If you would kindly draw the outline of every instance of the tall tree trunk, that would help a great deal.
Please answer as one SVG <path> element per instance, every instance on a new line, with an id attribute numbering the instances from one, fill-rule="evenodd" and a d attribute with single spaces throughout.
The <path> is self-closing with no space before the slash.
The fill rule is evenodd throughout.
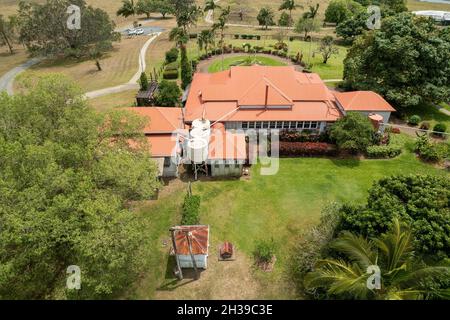
<path id="1" fill-rule="evenodd" d="M 98 70 L 98 71 L 102 71 L 102 68 L 99 60 L 97 58 L 95 62 L 95 63 Z"/>
<path id="2" fill-rule="evenodd" d="M 10 53 L 12 54 L 14 53 L 13 50 L 12 46 L 8 38 L 4 32 L 2 32 L 2 35 L 5 40 L 6 44 L 7 43 Z"/>

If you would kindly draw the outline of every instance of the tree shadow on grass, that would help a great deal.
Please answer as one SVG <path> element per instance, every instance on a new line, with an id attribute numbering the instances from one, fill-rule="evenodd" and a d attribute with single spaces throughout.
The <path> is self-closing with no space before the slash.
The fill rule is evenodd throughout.
<path id="1" fill-rule="evenodd" d="M 343 167 L 352 168 L 359 167 L 361 163 L 360 159 L 355 157 L 350 157 L 346 158 L 333 158 L 329 159 L 333 162 L 333 164 L 339 167 Z"/>

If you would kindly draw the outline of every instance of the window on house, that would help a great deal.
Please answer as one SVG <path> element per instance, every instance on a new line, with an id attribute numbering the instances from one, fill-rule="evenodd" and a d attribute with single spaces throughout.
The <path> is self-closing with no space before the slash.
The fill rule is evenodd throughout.
<path id="1" fill-rule="evenodd" d="M 242 129 L 248 129 L 248 122 L 242 122 Z"/>
<path id="2" fill-rule="evenodd" d="M 263 128 L 267 129 L 268 127 L 269 129 L 269 122 L 265 121 L 264 123 L 263 121 Z"/>
<path id="3" fill-rule="evenodd" d="M 296 127 L 296 122 L 291 121 L 289 125 L 289 126 L 291 129 L 295 129 Z"/>
<path id="4" fill-rule="evenodd" d="M 312 121 L 311 124 L 311 129 L 316 129 L 318 124 L 318 122 L 314 121 Z"/>
<path id="5" fill-rule="evenodd" d="M 226 163 L 224 167 L 227 169 L 231 166 L 227 163 L 227 165 Z"/>
<path id="6" fill-rule="evenodd" d="M 275 121 L 271 121 L 270 124 L 270 128 L 272 129 L 276 128 L 276 122 Z"/>
<path id="7" fill-rule="evenodd" d="M 304 122 L 304 127 L 302 128 L 306 129 L 310 129 L 310 127 L 311 123 L 309 121 L 305 121 L 307 122 Z"/>
<path id="8" fill-rule="evenodd" d="M 297 122 L 297 129 L 302 129 L 304 124 L 304 123 L 300 121 L 301 122 Z"/>
<path id="9" fill-rule="evenodd" d="M 253 129 L 255 128 L 255 122 L 249 122 L 249 124 L 248 128 Z"/>
<path id="10" fill-rule="evenodd" d="M 283 122 L 281 121 L 277 121 L 276 123 L 276 127 L 277 129 L 281 129 L 283 126 Z"/>
<path id="11" fill-rule="evenodd" d="M 217 169 L 221 168 L 220 167 L 220 164 L 219 163 L 215 163 L 214 167 Z"/>
<path id="12" fill-rule="evenodd" d="M 171 158 L 169 157 L 165 157 L 164 160 L 164 167 L 166 167 L 166 168 L 171 166 Z"/>
<path id="13" fill-rule="evenodd" d="M 256 122 L 255 124 L 255 128 L 258 129 L 260 129 L 262 127 L 262 123 L 260 122 Z"/>

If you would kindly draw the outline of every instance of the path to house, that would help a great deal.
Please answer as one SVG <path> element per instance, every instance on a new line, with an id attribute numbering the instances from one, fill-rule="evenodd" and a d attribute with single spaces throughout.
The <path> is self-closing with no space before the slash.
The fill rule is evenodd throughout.
<path id="1" fill-rule="evenodd" d="M 432 105 L 436 108 L 442 113 L 447 114 L 445 115 L 450 116 L 450 111 L 441 106 L 437 105 Z"/>
<path id="2" fill-rule="evenodd" d="M 42 61 L 42 58 L 33 58 L 22 64 L 12 69 L 5 74 L 0 78 L 0 92 L 5 91 L 10 95 L 14 94 L 13 93 L 13 86 L 14 80 L 17 76 L 18 75 L 39 62 Z"/>
<path id="3" fill-rule="evenodd" d="M 158 32 L 153 34 L 149 40 L 143 46 L 140 51 L 138 60 L 139 66 L 138 71 L 134 75 L 127 83 L 120 85 L 112 87 L 105 88 L 98 90 L 93 91 L 85 93 L 85 97 L 89 99 L 100 97 L 106 95 L 139 88 L 138 81 L 142 72 L 144 72 L 146 68 L 146 53 L 150 44 L 162 33 Z"/>
<path id="4" fill-rule="evenodd" d="M 200 61 L 197 67 L 197 70 L 202 73 L 208 73 L 208 69 L 210 65 L 216 61 L 220 60 L 222 59 L 221 55 L 219 55 L 211 58 Z M 268 54 L 260 53 L 259 53 L 255 55 L 258 56 L 262 56 L 270 58 L 276 60 L 278 60 L 288 65 L 293 65 L 292 61 L 289 59 L 284 58 Z M 224 58 L 234 57 L 239 56 L 244 56 L 247 54 L 243 52 L 244 53 L 234 53 L 224 54 Z M 301 71 L 302 67 L 298 65 L 295 65 L 296 69 L 297 70 Z"/>

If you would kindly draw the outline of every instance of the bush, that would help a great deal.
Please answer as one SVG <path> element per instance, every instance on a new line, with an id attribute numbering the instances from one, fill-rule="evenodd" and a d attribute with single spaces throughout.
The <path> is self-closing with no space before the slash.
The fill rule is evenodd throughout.
<path id="1" fill-rule="evenodd" d="M 171 63 L 177 60 L 178 58 L 179 52 L 177 48 L 173 48 L 171 49 L 165 53 L 165 59 L 166 63 Z"/>
<path id="2" fill-rule="evenodd" d="M 189 33 L 189 38 L 192 39 L 196 39 L 198 36 L 198 34 L 196 33 L 191 33 L 190 35 Z"/>
<path id="3" fill-rule="evenodd" d="M 181 224 L 184 225 L 195 225 L 199 224 L 199 218 L 200 200 L 200 196 L 196 195 L 188 195 L 188 193 L 185 197 L 184 202 L 182 208 L 182 219 Z"/>
<path id="4" fill-rule="evenodd" d="M 271 261 L 275 253 L 275 244 L 273 240 L 274 239 L 272 239 L 268 241 L 266 240 L 260 240 L 256 242 L 255 248 L 253 254 L 254 257 L 257 262 L 263 262 L 267 263 Z"/>
<path id="5" fill-rule="evenodd" d="M 336 151 L 334 145 L 328 143 L 318 142 L 285 142 L 281 141 L 279 145 L 279 152 L 280 156 L 319 156 L 334 155 Z"/>
<path id="6" fill-rule="evenodd" d="M 330 131 L 330 136 L 338 145 L 339 149 L 348 151 L 352 153 L 365 152 L 368 146 L 372 144 L 372 139 L 374 130 L 372 125 L 368 118 L 356 112 L 349 112 L 346 116 L 335 122 Z"/>
<path id="7" fill-rule="evenodd" d="M 401 146 L 393 144 L 391 145 L 379 145 L 369 146 L 366 151 L 369 158 L 393 158 L 401 154 L 402 150 Z"/>
<path id="8" fill-rule="evenodd" d="M 400 128 L 396 127 L 393 127 L 390 132 L 396 134 L 400 134 L 401 133 Z"/>
<path id="9" fill-rule="evenodd" d="M 247 35 L 246 34 L 242 34 L 244 35 L 241 35 L 241 39 L 247 39 Z"/>
<path id="10" fill-rule="evenodd" d="M 148 79 L 146 74 L 144 73 L 146 72 L 142 72 L 140 78 L 139 82 L 140 84 L 140 90 L 142 90 L 144 91 L 148 89 L 149 85 Z"/>
<path id="11" fill-rule="evenodd" d="M 319 134 L 315 131 L 312 132 L 308 132 L 307 130 L 300 131 L 294 130 L 282 130 L 279 137 L 280 141 L 287 142 L 329 142 L 329 139 L 328 132 L 324 132 Z"/>
<path id="12" fill-rule="evenodd" d="M 417 126 L 421 121 L 421 117 L 417 115 L 412 115 L 408 120 L 408 124 L 415 126 Z"/>
<path id="13" fill-rule="evenodd" d="M 443 136 L 442 132 L 443 133 L 445 133 L 447 129 L 446 125 L 443 123 L 438 123 L 434 126 L 433 131 L 438 132 L 437 135 Z"/>
<path id="14" fill-rule="evenodd" d="M 420 126 L 420 129 L 425 130 L 430 130 L 431 126 L 431 124 L 430 123 L 425 121 L 426 122 L 422 122 Z"/>
<path id="15" fill-rule="evenodd" d="M 191 59 L 192 70 L 194 70 L 194 72 L 197 68 L 199 61 L 197 59 L 193 59 L 192 61 Z"/>
<path id="16" fill-rule="evenodd" d="M 445 157 L 448 157 L 449 150 L 449 146 L 445 143 L 431 143 L 427 136 L 422 136 L 417 139 L 415 146 L 415 150 L 418 154 L 422 160 L 435 163 L 443 161 Z"/>
<path id="17" fill-rule="evenodd" d="M 169 63 L 165 65 L 164 69 L 165 71 L 169 71 L 178 70 L 179 66 L 179 65 L 178 61 L 174 61 L 174 62 Z"/>
<path id="18" fill-rule="evenodd" d="M 169 80 L 178 79 L 179 74 L 178 70 L 165 70 L 163 73 L 163 79 Z"/>
<path id="19" fill-rule="evenodd" d="M 259 36 L 258 34 L 256 37 L 257 40 L 260 40 L 261 38 L 260 34 Z"/>
<path id="20" fill-rule="evenodd" d="M 179 105 L 180 103 L 181 91 L 176 82 L 164 80 L 159 83 L 159 84 L 157 93 L 155 97 L 155 101 L 157 105 L 161 106 L 170 107 L 174 107 Z"/>
<path id="21" fill-rule="evenodd" d="M 252 35 L 247 35 L 247 39 L 248 39 L 252 40 L 254 36 Z"/>
<path id="22" fill-rule="evenodd" d="M 235 34 L 234 37 L 235 39 L 239 39 L 240 35 L 239 34 Z"/>

